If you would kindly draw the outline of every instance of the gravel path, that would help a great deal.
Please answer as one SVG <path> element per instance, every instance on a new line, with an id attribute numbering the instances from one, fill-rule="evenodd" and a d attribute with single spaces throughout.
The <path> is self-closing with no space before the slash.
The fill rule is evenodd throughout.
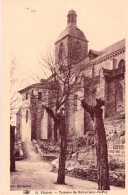
<path id="1" fill-rule="evenodd" d="M 60 185 L 55 183 L 57 178 L 57 174 L 52 172 L 51 171 L 51 164 L 46 162 L 42 161 L 39 156 L 35 151 L 34 147 L 31 142 L 23 143 L 25 156 L 24 160 L 16 161 L 16 172 L 11 173 L 10 180 L 11 190 L 58 190 L 64 191 L 69 190 L 97 190 L 97 183 L 79 179 L 66 176 L 66 181 L 67 185 Z M 124 189 L 122 188 L 121 188 L 111 186 L 111 189 L 118 190 Z"/>

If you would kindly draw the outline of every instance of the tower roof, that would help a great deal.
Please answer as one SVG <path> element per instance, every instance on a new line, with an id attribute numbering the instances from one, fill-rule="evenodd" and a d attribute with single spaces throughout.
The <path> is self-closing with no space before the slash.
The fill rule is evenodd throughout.
<path id="1" fill-rule="evenodd" d="M 64 31 L 60 34 L 56 42 L 60 41 L 60 40 L 69 35 L 70 36 L 86 41 L 87 41 L 87 40 L 83 32 L 78 28 L 77 27 L 77 22 L 76 18 L 77 20 L 77 15 L 75 11 L 74 10 L 70 10 L 68 13 L 67 18 L 67 26 Z"/>
<path id="2" fill-rule="evenodd" d="M 70 10 L 68 13 L 68 15 L 73 15 L 71 14 L 77 15 L 75 11 L 74 10 Z"/>

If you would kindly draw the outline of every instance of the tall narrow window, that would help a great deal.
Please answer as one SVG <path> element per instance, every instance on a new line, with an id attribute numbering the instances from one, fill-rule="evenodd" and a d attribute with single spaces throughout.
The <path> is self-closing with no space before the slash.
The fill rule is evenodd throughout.
<path id="1" fill-rule="evenodd" d="M 75 58 L 76 60 L 80 59 L 81 55 L 81 45 L 79 41 L 77 41 L 74 45 L 73 52 L 72 50 L 73 54 L 72 56 L 74 60 Z"/>
<path id="2" fill-rule="evenodd" d="M 31 94 L 31 98 L 34 98 L 34 93 L 32 89 Z"/>
<path id="3" fill-rule="evenodd" d="M 26 124 L 28 121 L 28 109 L 26 112 Z"/>
<path id="4" fill-rule="evenodd" d="M 38 100 L 42 100 L 42 93 L 40 92 L 38 92 Z"/>
<path id="5" fill-rule="evenodd" d="M 28 93 L 26 93 L 26 101 L 28 98 Z"/>

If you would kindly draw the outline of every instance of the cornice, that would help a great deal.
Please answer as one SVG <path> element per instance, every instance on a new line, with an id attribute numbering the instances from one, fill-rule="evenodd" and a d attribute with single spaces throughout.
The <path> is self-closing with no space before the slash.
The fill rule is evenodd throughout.
<path id="1" fill-rule="evenodd" d="M 90 64 L 95 65 L 103 62 L 114 58 L 115 57 L 125 52 L 125 47 L 124 47 L 120 49 L 108 54 L 108 55 L 103 56 L 98 59 L 93 60 L 95 61 L 90 62 Z"/>

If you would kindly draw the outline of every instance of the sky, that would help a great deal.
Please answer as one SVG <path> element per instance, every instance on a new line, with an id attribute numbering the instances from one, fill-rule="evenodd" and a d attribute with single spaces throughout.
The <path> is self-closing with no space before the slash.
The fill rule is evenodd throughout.
<path id="1" fill-rule="evenodd" d="M 126 15 L 128 4 L 128 0 L 10 0 L 3 0 L 2 3 L 2 64 L 4 64 L 5 71 L 9 69 L 10 62 L 15 56 L 17 63 L 18 69 L 17 76 L 21 81 L 23 77 L 27 80 L 26 81 L 30 81 L 31 84 L 36 82 L 29 76 L 34 74 L 44 76 L 40 68 L 39 63 L 40 56 L 47 57 L 47 52 L 50 47 L 54 49 L 54 45 L 59 35 L 65 28 L 67 24 L 67 14 L 69 10 L 74 9 L 77 14 L 77 25 L 84 33 L 86 37 L 89 42 L 89 49 L 93 49 L 98 51 L 126 37 Z M 24 86 L 28 84 L 28 82 L 24 82 Z"/>

